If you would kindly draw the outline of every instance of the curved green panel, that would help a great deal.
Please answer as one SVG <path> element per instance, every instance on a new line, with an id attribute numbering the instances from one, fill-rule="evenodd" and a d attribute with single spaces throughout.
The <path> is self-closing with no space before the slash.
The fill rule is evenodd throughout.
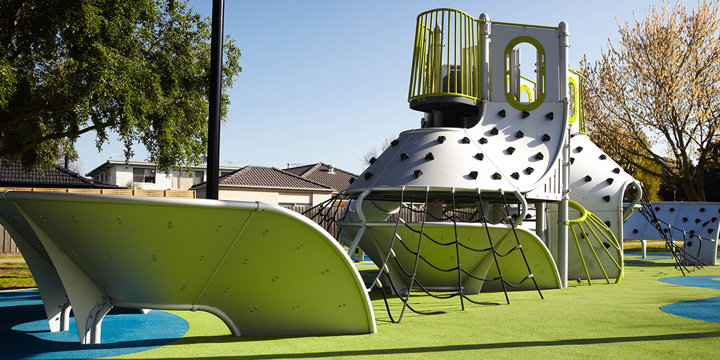
<path id="1" fill-rule="evenodd" d="M 112 304 L 144 308 L 206 310 L 222 318 L 235 335 L 320 335 L 370 333 L 375 331 L 372 309 L 359 274 L 337 243 L 322 229 L 304 217 L 291 211 L 259 203 L 204 200 L 14 192 L 7 194 L 34 222 L 72 261 Z"/>

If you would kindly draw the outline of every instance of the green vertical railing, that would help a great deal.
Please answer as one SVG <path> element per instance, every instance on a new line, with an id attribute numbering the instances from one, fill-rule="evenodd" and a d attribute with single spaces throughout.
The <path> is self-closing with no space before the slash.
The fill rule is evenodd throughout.
<path id="1" fill-rule="evenodd" d="M 430 96 L 459 96 L 477 100 L 480 96 L 480 80 L 479 55 L 480 27 L 481 21 L 459 10 L 447 9 L 437 9 L 420 14 L 417 19 L 415 42 L 408 100 L 423 99 Z"/>

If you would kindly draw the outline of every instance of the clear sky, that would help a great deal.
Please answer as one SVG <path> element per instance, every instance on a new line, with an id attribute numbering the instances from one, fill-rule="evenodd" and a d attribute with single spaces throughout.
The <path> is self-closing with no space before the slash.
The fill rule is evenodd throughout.
<path id="1" fill-rule="evenodd" d="M 228 120 L 221 128 L 221 163 L 236 166 L 254 165 L 284 168 L 289 164 L 305 164 L 324 162 L 359 174 L 363 169 L 361 158 L 374 146 L 379 148 L 386 138 L 394 138 L 402 131 L 418 127 L 423 114 L 409 109 L 407 99 L 416 17 L 421 12 L 437 8 L 455 8 L 477 17 L 484 12 L 497 21 L 554 26 L 564 20 L 570 25 L 570 66 L 576 69 L 584 54 L 591 60 L 597 60 L 609 40 L 616 43 L 618 22 L 633 21 L 633 11 L 641 21 L 650 4 L 660 5 L 661 1 L 638 0 L 574 1 L 453 1 L 412 0 L 398 1 L 365 0 L 361 1 L 273 1 L 225 0 L 225 34 L 235 39 L 242 52 L 240 62 L 243 69 L 229 93 L 231 103 Z M 94 133 L 88 133 L 78 141 L 77 148 L 83 173 L 89 171 L 110 158 L 121 158 L 123 146 L 112 135 L 101 153 L 95 148 Z M 211 16 L 212 0 L 191 0 L 190 5 L 200 14 Z M 138 145 L 134 160 L 145 160 L 146 152 Z M 696 2 L 688 1 L 687 7 L 695 6 Z"/>

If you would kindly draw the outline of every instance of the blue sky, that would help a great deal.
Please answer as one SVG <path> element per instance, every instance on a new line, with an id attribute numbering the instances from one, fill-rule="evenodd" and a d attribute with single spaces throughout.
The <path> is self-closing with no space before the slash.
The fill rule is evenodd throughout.
<path id="1" fill-rule="evenodd" d="M 660 5 L 661 1 L 616 0 L 604 1 L 382 1 L 376 0 L 352 1 L 263 1 L 225 0 L 225 33 L 235 39 L 242 52 L 240 62 L 243 69 L 229 93 L 231 103 L 228 120 L 221 128 L 221 163 L 237 166 L 252 165 L 283 168 L 290 164 L 305 164 L 324 162 L 359 174 L 363 169 L 361 158 L 374 146 L 379 148 L 386 138 L 394 138 L 402 131 L 418 127 L 423 114 L 409 109 L 407 98 L 416 17 L 421 12 L 437 8 L 455 8 L 477 17 L 484 12 L 497 21 L 554 26 L 565 20 L 570 28 L 570 65 L 575 69 L 584 55 L 596 61 L 609 40 L 616 43 L 618 22 L 632 21 L 634 12 L 642 20 L 650 4 Z M 110 158 L 121 158 L 122 144 L 112 136 L 101 153 L 95 148 L 94 133 L 87 133 L 76 143 L 82 171 L 86 173 Z M 189 5 L 201 14 L 211 17 L 212 0 L 192 0 Z M 146 152 L 138 145 L 134 160 L 145 160 Z M 688 0 L 687 7 L 696 5 Z"/>

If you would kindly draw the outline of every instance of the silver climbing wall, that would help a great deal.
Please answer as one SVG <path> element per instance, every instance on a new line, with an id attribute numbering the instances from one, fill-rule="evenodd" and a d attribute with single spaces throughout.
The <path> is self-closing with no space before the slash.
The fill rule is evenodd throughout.
<path id="1" fill-rule="evenodd" d="M 658 224 L 653 224 L 640 212 L 633 213 L 625 223 L 624 236 L 626 240 L 634 239 L 639 240 L 664 240 L 662 233 L 670 239 L 676 241 L 683 241 L 682 248 L 690 255 L 698 259 L 705 265 L 717 265 L 717 249 L 718 233 L 720 229 L 720 203 L 712 202 L 651 202 L 649 205 L 658 220 Z"/>

